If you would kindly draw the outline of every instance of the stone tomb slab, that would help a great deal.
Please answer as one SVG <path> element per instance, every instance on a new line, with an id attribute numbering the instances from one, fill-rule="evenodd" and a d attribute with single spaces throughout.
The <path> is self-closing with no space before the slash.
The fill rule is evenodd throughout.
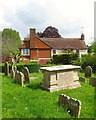
<path id="1" fill-rule="evenodd" d="M 58 66 L 46 67 L 41 67 L 42 72 L 43 70 L 44 76 L 43 82 L 41 87 L 51 92 L 56 91 L 63 89 L 69 89 L 76 88 L 80 86 L 79 79 L 79 78 L 77 73 L 78 69 L 82 68 L 80 66 L 66 65 L 62 65 Z"/>

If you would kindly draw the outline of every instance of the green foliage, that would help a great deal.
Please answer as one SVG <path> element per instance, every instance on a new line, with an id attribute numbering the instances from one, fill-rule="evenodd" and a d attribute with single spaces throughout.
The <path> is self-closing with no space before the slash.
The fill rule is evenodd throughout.
<path id="1" fill-rule="evenodd" d="M 14 64 L 16 65 L 18 70 L 23 72 L 24 67 L 28 67 L 30 73 L 35 72 L 39 72 L 40 67 L 39 63 L 38 65 L 36 61 L 32 62 L 27 63 L 29 62 L 22 63 L 18 63 Z M 1 64 L 0 67 L 0 72 L 2 72 L 3 74 L 4 70 L 4 64 Z M 11 71 L 11 64 L 9 64 L 9 71 Z"/>
<path id="2" fill-rule="evenodd" d="M 75 53 L 71 52 L 73 53 L 69 53 L 57 54 L 53 55 L 53 63 L 56 64 L 72 64 L 73 59 L 74 60 L 77 60 L 79 56 L 77 53 Z"/>
<path id="3" fill-rule="evenodd" d="M 30 84 L 25 84 L 24 88 L 19 85 L 14 83 L 14 82 L 10 77 L 6 77 L 3 75 L 5 74 L 0 74 L 0 76 L 2 75 L 2 118 L 31 118 L 39 118 L 37 119 L 44 118 L 66 118 L 73 119 L 68 113 L 68 112 L 63 109 L 64 108 L 58 105 L 58 101 L 59 95 L 63 93 L 69 96 L 77 99 L 81 101 L 82 105 L 81 107 L 81 111 L 80 118 L 93 118 L 94 116 L 94 89 L 93 87 L 89 85 L 89 80 L 87 77 L 87 82 L 85 83 L 81 83 L 82 87 L 75 89 L 70 89 L 62 90 L 51 93 L 41 89 L 41 86 L 43 78 L 43 74 L 41 73 L 31 73 L 30 76 L 35 78 L 36 79 L 32 80 Z M 79 76 L 84 76 L 84 73 L 79 73 Z M 96 77 L 96 74 L 95 75 Z"/>
<path id="4" fill-rule="evenodd" d="M 96 40 L 94 40 L 91 44 L 90 46 L 87 46 L 88 50 L 88 53 L 96 53 Z"/>
<path id="5" fill-rule="evenodd" d="M 12 56 L 16 55 L 19 51 L 19 49 L 18 49 L 21 44 L 21 40 L 20 37 L 19 32 L 16 31 L 11 29 L 4 29 L 2 32 L 2 56 Z"/>
<path id="6" fill-rule="evenodd" d="M 18 63 L 16 64 L 17 68 L 19 71 L 23 71 L 24 67 L 27 67 L 28 68 L 30 73 L 35 72 L 39 72 L 40 66 L 40 65 L 35 62 L 28 62 L 30 63 L 26 62 L 24 63 Z"/>
<path id="7" fill-rule="evenodd" d="M 79 65 L 83 68 L 81 69 L 85 69 L 86 66 L 91 66 L 94 71 L 96 71 L 96 55 L 94 54 L 84 54 L 86 55 L 82 55 L 81 58 L 80 58 L 73 62 L 74 65 Z"/>

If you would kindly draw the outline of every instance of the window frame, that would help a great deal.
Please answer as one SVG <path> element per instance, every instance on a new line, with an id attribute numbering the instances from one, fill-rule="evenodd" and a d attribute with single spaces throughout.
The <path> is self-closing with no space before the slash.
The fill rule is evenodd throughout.
<path id="1" fill-rule="evenodd" d="M 23 48 L 22 50 L 21 48 L 21 54 L 24 55 L 29 56 L 30 54 L 30 49 Z"/>

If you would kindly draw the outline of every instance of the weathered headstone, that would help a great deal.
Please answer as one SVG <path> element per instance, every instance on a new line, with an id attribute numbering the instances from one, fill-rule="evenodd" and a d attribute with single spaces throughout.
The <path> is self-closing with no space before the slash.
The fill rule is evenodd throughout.
<path id="1" fill-rule="evenodd" d="M 81 106 L 81 102 L 79 100 L 72 98 L 70 98 L 69 101 L 69 106 L 68 104 L 69 110 L 71 115 L 79 118 L 80 114 Z"/>
<path id="2" fill-rule="evenodd" d="M 12 79 L 14 80 L 15 78 L 15 71 L 13 70 L 12 69 L 10 74 Z"/>
<path id="3" fill-rule="evenodd" d="M 9 66 L 8 62 L 5 62 L 4 69 L 5 76 L 8 76 L 9 72 Z"/>
<path id="4" fill-rule="evenodd" d="M 85 77 L 91 77 L 92 75 L 92 68 L 89 66 L 88 65 L 85 69 Z"/>
<path id="5" fill-rule="evenodd" d="M 71 113 L 71 115 L 76 117 L 79 118 L 80 114 L 81 106 L 81 102 L 78 100 L 74 98 L 70 98 L 70 97 L 64 94 L 60 94 L 62 95 L 59 95 L 59 100 L 58 101 L 59 105 L 62 105 L 63 106 L 65 110 L 67 110 L 70 115 Z"/>
<path id="6" fill-rule="evenodd" d="M 15 76 L 15 82 L 17 82 L 18 78 L 19 71 L 17 70 L 16 69 Z"/>
<path id="7" fill-rule="evenodd" d="M 18 84 L 19 82 L 22 87 L 23 85 L 24 79 L 24 75 L 21 71 L 19 74 L 19 79 Z"/>
<path id="8" fill-rule="evenodd" d="M 23 71 L 24 74 L 25 82 L 30 82 L 30 80 L 29 71 L 27 67 L 24 67 L 24 73 Z"/>
<path id="9" fill-rule="evenodd" d="M 79 81 L 84 82 L 86 82 L 86 78 L 84 77 L 79 77 Z"/>
<path id="10" fill-rule="evenodd" d="M 23 86 L 24 78 L 24 74 L 22 72 L 16 71 L 15 79 L 16 83 L 21 84 L 19 85 Z"/>
<path id="11" fill-rule="evenodd" d="M 59 94 L 59 99 L 58 103 L 64 107 L 66 110 L 68 108 L 68 104 L 69 98 L 67 95 L 63 94 L 61 94 L 60 96 Z"/>
<path id="12" fill-rule="evenodd" d="M 89 83 L 91 85 L 94 87 L 96 87 L 96 77 L 91 77 Z"/>

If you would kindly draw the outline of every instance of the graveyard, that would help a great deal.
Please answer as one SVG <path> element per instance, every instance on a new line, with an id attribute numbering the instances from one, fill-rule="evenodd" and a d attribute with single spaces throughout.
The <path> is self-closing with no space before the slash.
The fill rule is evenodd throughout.
<path id="1" fill-rule="evenodd" d="M 88 70 L 85 71 L 87 71 L 86 73 L 84 72 L 78 71 L 79 81 L 81 86 L 74 89 L 63 89 L 51 92 L 47 91 L 46 89 L 42 89 L 42 84 L 44 77 L 44 73 L 42 72 L 35 73 L 35 72 L 27 74 L 25 77 L 24 70 L 26 74 L 28 70 L 25 66 L 23 73 L 21 71 L 17 71 L 17 82 L 14 77 L 14 72 L 11 71 L 8 75 L 7 72 L 3 73 L 0 73 L 0 77 L 2 77 L 2 118 L 72 118 L 76 117 L 83 118 L 94 118 L 94 85 L 92 81 L 93 80 L 94 81 L 96 74 L 96 73 L 92 73 Z M 73 107 L 70 101 L 70 100 L 74 101 L 74 100 L 78 102 L 79 104 L 80 111 L 79 111 L 78 116 L 76 111 L 76 116 L 70 114 L 70 111 L 74 113 L 70 107 L 69 102 L 71 105 L 73 109 Z M 62 96 L 68 97 L 69 99 L 67 107 L 67 109 L 64 105 L 62 101 L 64 99 Z M 27 77 L 29 77 L 30 78 L 26 81 L 22 80 Z M 91 78 L 90 79 L 90 74 L 91 74 Z M 11 69 L 15 69 L 17 68 L 13 68 Z M 92 79 L 91 81 L 89 80 Z"/>

